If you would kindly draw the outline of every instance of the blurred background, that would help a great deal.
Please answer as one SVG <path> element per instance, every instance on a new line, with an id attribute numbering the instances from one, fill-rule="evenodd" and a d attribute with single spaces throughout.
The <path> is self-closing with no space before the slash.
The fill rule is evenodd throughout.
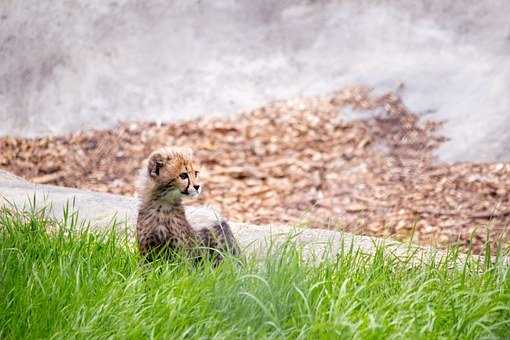
<path id="1" fill-rule="evenodd" d="M 464 1 L 424 0 L 356 1 L 352 0 L 294 1 L 170 1 L 101 0 L 52 2 L 3 0 L 0 9 L 0 167 L 38 183 L 62 185 L 123 194 L 134 194 L 133 181 L 140 163 L 154 147 L 167 144 L 185 144 L 194 146 L 208 170 L 205 175 L 211 186 L 204 199 L 221 205 L 233 219 L 261 223 L 302 223 L 308 226 L 339 228 L 366 234 L 389 235 L 404 239 L 414 232 L 419 242 L 469 243 L 469 235 L 478 230 L 480 243 L 487 235 L 508 235 L 510 133 L 510 2 L 504 0 Z"/>

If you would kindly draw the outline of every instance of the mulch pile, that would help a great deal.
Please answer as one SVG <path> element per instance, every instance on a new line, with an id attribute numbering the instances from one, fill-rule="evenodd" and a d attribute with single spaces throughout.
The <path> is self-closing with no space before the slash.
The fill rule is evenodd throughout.
<path id="1" fill-rule="evenodd" d="M 205 186 L 201 201 L 215 204 L 230 219 L 253 223 L 291 223 L 313 227 L 339 229 L 366 235 L 385 236 L 406 240 L 413 236 L 413 240 L 422 244 L 443 245 L 456 243 L 479 250 L 486 240 L 493 242 L 502 236 L 507 241 L 510 219 L 510 163 L 445 165 L 434 162 L 433 152 L 445 139 L 438 135 L 439 122 L 422 122 L 403 105 L 399 97 L 393 93 L 375 97 L 366 87 L 352 87 L 326 97 L 308 98 L 274 103 L 230 119 L 204 119 L 170 124 L 140 123 L 125 123 L 112 130 L 79 132 L 68 136 L 27 139 L 5 137 L 0 139 L 0 167 L 35 182 L 131 195 L 135 192 L 134 183 L 142 160 L 155 148 L 165 145 L 187 145 L 193 147 L 203 166 L 201 173 Z M 377 113 L 377 118 L 347 121 L 343 117 L 344 110 L 362 110 Z"/>

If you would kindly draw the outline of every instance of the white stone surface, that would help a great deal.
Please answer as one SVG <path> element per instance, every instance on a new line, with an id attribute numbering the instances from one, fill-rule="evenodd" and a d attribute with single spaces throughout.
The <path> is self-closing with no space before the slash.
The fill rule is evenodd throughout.
<path id="1" fill-rule="evenodd" d="M 77 210 L 80 220 L 91 222 L 91 227 L 99 229 L 111 227 L 114 218 L 119 227 L 126 227 L 132 236 L 136 222 L 137 200 L 133 198 L 121 196 L 47 185 L 35 185 L 1 170 L 0 171 L 0 207 L 15 205 L 19 208 L 31 206 L 29 202 L 36 196 L 36 207 L 48 207 L 51 215 L 57 218 L 62 217 L 64 208 L 68 204 L 73 207 L 72 212 Z M 230 222 L 232 229 L 242 248 L 246 251 L 255 253 L 261 256 L 266 255 L 269 244 L 274 246 L 276 251 L 283 242 L 292 238 L 298 245 L 302 247 L 306 256 L 319 258 L 324 255 L 329 258 L 335 256 L 343 246 L 347 248 L 351 246 L 369 254 L 374 252 L 377 244 L 385 243 L 397 256 L 407 253 L 410 249 L 401 243 L 389 240 L 385 240 L 364 236 L 355 236 L 350 234 L 318 229 L 302 229 L 285 226 L 256 225 Z M 412 248 L 418 249 L 420 255 L 425 256 L 434 250 L 422 248 Z"/>
<path id="2" fill-rule="evenodd" d="M 228 115 L 265 104 L 269 101 L 304 95 L 323 94 L 353 83 L 369 84 L 379 91 L 396 88 L 399 82 L 405 82 L 403 96 L 407 104 L 427 117 L 447 121 L 443 131 L 450 140 L 439 151 L 440 159 L 447 161 L 489 161 L 510 159 L 510 95 L 510 2 L 506 0 L 462 1 L 428 0 L 391 0 L 385 1 L 359 0 L 199 1 L 179 0 L 175 1 L 99 0 L 75 1 L 3 0 L 0 7 L 0 134 L 31 136 L 64 133 L 81 129 L 110 127 L 120 120 L 152 120 L 169 121 L 213 114 Z"/>

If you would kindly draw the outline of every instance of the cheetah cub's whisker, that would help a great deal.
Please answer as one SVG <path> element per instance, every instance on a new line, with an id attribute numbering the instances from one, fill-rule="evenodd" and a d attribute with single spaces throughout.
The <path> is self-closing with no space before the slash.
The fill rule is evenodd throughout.
<path id="1" fill-rule="evenodd" d="M 138 187 L 140 200 L 137 222 L 137 238 L 141 254 L 149 261 L 160 255 L 168 255 L 177 250 L 183 250 L 192 253 L 196 258 L 200 258 L 199 248 L 209 248 L 209 255 L 214 257 L 216 264 L 222 260 L 221 253 L 228 252 L 237 256 L 240 251 L 237 243 L 227 222 L 214 209 L 207 207 L 192 208 L 188 206 L 185 210 L 182 200 L 187 197 L 196 197 L 201 193 L 202 187 L 198 180 L 199 172 L 197 163 L 193 156 L 192 150 L 187 148 L 165 147 L 153 152 L 146 161 L 142 170 L 140 182 Z"/>

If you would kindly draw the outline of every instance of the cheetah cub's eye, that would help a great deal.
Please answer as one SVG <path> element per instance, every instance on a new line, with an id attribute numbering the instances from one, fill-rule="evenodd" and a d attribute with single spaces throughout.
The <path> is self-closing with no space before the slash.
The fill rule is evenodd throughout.
<path id="1" fill-rule="evenodd" d="M 195 177 L 198 177 L 199 173 L 199 171 L 195 171 Z"/>
<path id="2" fill-rule="evenodd" d="M 180 174 L 179 177 L 184 180 L 185 179 L 189 178 L 188 177 L 188 174 L 184 172 Z"/>

